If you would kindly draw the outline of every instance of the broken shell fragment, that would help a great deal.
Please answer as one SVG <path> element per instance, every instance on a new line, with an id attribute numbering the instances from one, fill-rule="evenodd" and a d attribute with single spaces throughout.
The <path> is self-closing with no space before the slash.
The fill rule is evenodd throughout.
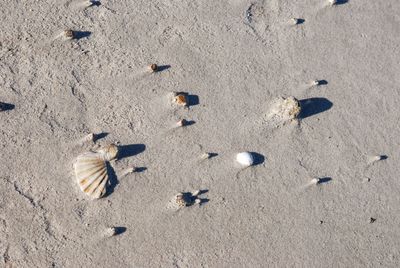
<path id="1" fill-rule="evenodd" d="M 175 103 L 181 106 L 187 106 L 187 97 L 183 94 L 180 94 L 176 95 L 174 99 Z"/>
<path id="2" fill-rule="evenodd" d="M 201 192 L 202 191 L 198 190 L 191 193 L 192 192 L 181 192 L 175 195 L 168 205 L 169 208 L 172 208 L 177 210 L 182 208 L 185 207 L 191 206 L 195 204 L 201 204 L 201 199 L 197 197 Z"/>
<path id="3" fill-rule="evenodd" d="M 332 6 L 337 4 L 337 0 L 329 0 L 329 4 Z"/>
<path id="4" fill-rule="evenodd" d="M 177 122 L 177 126 L 180 127 L 187 126 L 188 122 L 186 119 L 182 119 Z"/>
<path id="5" fill-rule="evenodd" d="M 208 152 L 204 153 L 201 155 L 201 159 L 204 160 L 208 159 L 212 157 L 211 153 L 206 153 Z"/>
<path id="6" fill-rule="evenodd" d="M 108 183 L 109 177 L 107 169 L 106 162 L 116 158 L 118 151 L 117 145 L 112 144 L 101 149 L 97 152 L 88 152 L 78 156 L 74 165 L 75 175 L 78 183 L 81 190 L 89 196 L 96 199 L 102 197 L 106 192 L 106 187 Z"/>
<path id="7" fill-rule="evenodd" d="M 116 228 L 114 227 L 107 227 L 104 233 L 105 238 L 106 237 L 111 237 L 116 235 L 117 233 Z"/>
<path id="8" fill-rule="evenodd" d="M 73 30 L 69 29 L 67 30 L 65 30 L 64 33 L 64 37 L 69 40 L 74 39 L 75 37 L 75 32 Z"/>
<path id="9" fill-rule="evenodd" d="M 297 25 L 301 23 L 301 20 L 297 18 L 293 18 L 292 17 L 291 22 L 293 25 Z"/>
<path id="10" fill-rule="evenodd" d="M 253 155 L 249 152 L 241 152 L 236 155 L 236 161 L 240 164 L 245 167 L 249 167 L 249 166 L 253 165 L 254 161 L 254 159 Z"/>
<path id="11" fill-rule="evenodd" d="M 299 101 L 295 98 L 291 96 L 288 97 L 280 97 L 275 100 L 274 101 L 271 106 L 270 112 L 270 116 L 275 117 L 283 121 L 291 120 L 296 118 L 300 115 L 301 109 Z"/>
<path id="12" fill-rule="evenodd" d="M 369 157 L 368 162 L 368 164 L 372 164 L 379 161 L 384 160 L 388 158 L 386 155 L 377 155 Z"/>

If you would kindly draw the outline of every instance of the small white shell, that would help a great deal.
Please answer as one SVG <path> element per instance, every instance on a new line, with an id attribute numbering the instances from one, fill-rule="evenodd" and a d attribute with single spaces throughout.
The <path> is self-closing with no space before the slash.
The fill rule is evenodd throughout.
<path id="1" fill-rule="evenodd" d="M 206 152 L 201 155 L 201 159 L 204 160 L 211 158 L 211 154 L 207 152 Z"/>
<path id="2" fill-rule="evenodd" d="M 106 165 L 106 161 L 113 159 L 117 156 L 118 150 L 117 145 L 112 144 L 104 148 L 103 148 L 97 152 L 88 152 L 78 156 L 76 161 L 74 165 L 75 174 L 76 178 L 81 190 L 88 195 L 93 198 L 99 198 L 103 196 L 106 192 L 106 188 L 109 178 Z"/>
<path id="3" fill-rule="evenodd" d="M 294 25 L 296 25 L 300 23 L 300 20 L 297 18 L 292 18 L 291 20 L 291 24 Z"/>
<path id="4" fill-rule="evenodd" d="M 254 164 L 254 158 L 252 154 L 248 152 L 241 152 L 236 155 L 236 161 L 242 165 L 243 166 L 248 167 Z"/>
<path id="5" fill-rule="evenodd" d="M 368 160 L 368 164 L 372 164 L 379 161 L 387 159 L 387 156 L 385 155 L 376 155 L 374 156 L 370 156 Z"/>
<path id="6" fill-rule="evenodd" d="M 104 233 L 105 238 L 106 237 L 111 237 L 116 235 L 117 233 L 117 231 L 115 227 L 107 227 Z"/>

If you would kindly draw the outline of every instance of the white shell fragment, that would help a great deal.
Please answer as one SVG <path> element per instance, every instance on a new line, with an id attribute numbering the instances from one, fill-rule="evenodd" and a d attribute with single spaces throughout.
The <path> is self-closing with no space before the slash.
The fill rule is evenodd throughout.
<path id="1" fill-rule="evenodd" d="M 116 235 L 117 233 L 117 231 L 115 227 L 107 227 L 104 233 L 105 238 L 106 237 L 111 237 Z"/>
<path id="2" fill-rule="evenodd" d="M 201 159 L 204 160 L 211 158 L 212 154 L 211 156 L 211 153 L 206 153 L 208 152 L 204 153 L 201 155 Z"/>
<path id="3" fill-rule="evenodd" d="M 271 117 L 283 122 L 295 119 L 300 115 L 301 109 L 299 101 L 294 97 L 292 96 L 288 96 L 290 97 L 279 97 L 274 100 L 271 104 L 269 115 L 269 117 Z"/>
<path id="4" fill-rule="evenodd" d="M 254 161 L 254 158 L 252 154 L 248 152 L 241 152 L 236 155 L 236 161 L 240 164 L 245 167 L 249 167 L 249 166 L 253 165 Z"/>
<path id="5" fill-rule="evenodd" d="M 369 157 L 368 162 L 368 164 L 372 164 L 379 161 L 387 159 L 387 156 L 385 155 L 377 155 Z"/>
<path id="6" fill-rule="evenodd" d="M 111 144 L 101 149 L 97 152 L 88 152 L 78 156 L 74 165 L 75 174 L 76 178 L 81 190 L 85 193 L 92 198 L 99 198 L 103 196 L 106 192 L 106 188 L 109 178 L 107 170 L 106 161 L 112 160 L 116 158 L 118 153 L 118 148 L 115 144 Z"/>
<path id="7" fill-rule="evenodd" d="M 332 6 L 336 4 L 337 4 L 337 0 L 329 0 L 329 4 Z"/>
<path id="8" fill-rule="evenodd" d="M 179 127 L 183 127 L 187 125 L 188 123 L 189 122 L 185 119 L 182 119 L 180 120 L 175 124 Z"/>
<path id="9" fill-rule="evenodd" d="M 292 26 L 293 25 L 297 25 L 300 24 L 301 20 L 297 18 L 292 18 L 291 21 Z"/>

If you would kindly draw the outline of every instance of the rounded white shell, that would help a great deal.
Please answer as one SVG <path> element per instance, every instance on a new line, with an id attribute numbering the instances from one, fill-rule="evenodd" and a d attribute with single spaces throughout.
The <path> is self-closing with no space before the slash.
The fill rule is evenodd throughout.
<path id="1" fill-rule="evenodd" d="M 74 165 L 75 173 L 77 181 L 81 190 L 88 195 L 93 198 L 100 198 L 105 194 L 106 190 L 106 186 L 109 179 L 105 160 L 103 159 L 103 155 L 99 153 L 88 152 L 79 156 L 78 157 Z"/>
<path id="2" fill-rule="evenodd" d="M 236 161 L 242 165 L 243 166 L 247 167 L 253 165 L 254 161 L 254 158 L 252 154 L 248 152 L 240 152 L 242 153 L 238 153 L 236 157 Z"/>

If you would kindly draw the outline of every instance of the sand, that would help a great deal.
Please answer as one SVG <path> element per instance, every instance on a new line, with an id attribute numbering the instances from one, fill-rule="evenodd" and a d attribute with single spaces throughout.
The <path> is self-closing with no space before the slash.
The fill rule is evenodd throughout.
<path id="1" fill-rule="evenodd" d="M 397 267 L 400 263 L 400 203 L 399 164 L 400 4 L 399 0 L 373 1 L 350 0 L 331 7 L 323 0 L 190 1 L 186 0 L 126 1 L 104 0 L 98 5 L 85 9 L 76 1 L 25 1 L 1 0 L 0 8 L 0 101 L 12 105 L 0 114 L 0 265 L 7 267 Z M 111 164 L 117 175 L 104 198 L 92 201 L 80 191 L 73 174 L 72 163 L 79 154 L 112 142 L 120 142 L 123 152 L 119 159 Z M 302 108 L 299 120 L 282 123 L 267 119 L 271 101 L 280 96 L 293 96 L 299 100 Z M 204 203 L 176 210 L 167 209 L 168 204 L 176 193 L 201 190 Z M 255 152 L 256 165 L 243 169 L 235 164 L 235 154 L 242 151 Z M 189 93 L 189 108 L 174 106 L 169 99 L 171 91 Z M 67 41 L 58 36 L 65 29 L 79 30 L 78 39 Z M 87 133 L 101 134 L 95 144 L 80 142 Z M 160 72 L 150 73 L 147 68 L 152 62 L 164 67 Z M 120 176 L 126 168 L 139 167 L 139 172 Z M 180 128 L 173 127 L 181 118 L 192 123 Z M 209 159 L 200 159 L 204 151 L 219 154 Z M 294 26 L 291 18 L 302 18 L 303 22 Z M 117 231 L 115 235 L 104 235 L 110 227 Z M 371 157 L 385 155 L 382 160 L 371 162 Z M 319 86 L 311 86 L 314 79 L 322 81 Z M 321 178 L 316 185 L 312 178 Z"/>

